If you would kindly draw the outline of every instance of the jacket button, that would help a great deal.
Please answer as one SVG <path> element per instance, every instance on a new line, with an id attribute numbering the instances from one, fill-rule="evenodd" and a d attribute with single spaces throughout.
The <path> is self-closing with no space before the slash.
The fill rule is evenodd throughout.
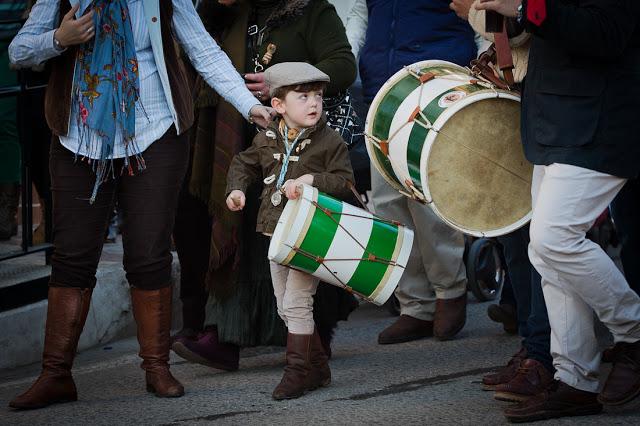
<path id="1" fill-rule="evenodd" d="M 153 16 L 155 17 L 152 17 L 151 21 L 155 23 L 156 21 L 157 23 L 157 17 Z"/>

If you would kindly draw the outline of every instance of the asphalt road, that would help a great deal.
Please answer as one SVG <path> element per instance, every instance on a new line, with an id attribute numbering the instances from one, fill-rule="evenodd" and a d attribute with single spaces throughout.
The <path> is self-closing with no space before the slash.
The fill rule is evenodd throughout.
<path id="1" fill-rule="evenodd" d="M 186 396 L 178 399 L 160 399 L 146 393 L 135 340 L 127 339 L 81 353 L 77 358 L 74 373 L 79 392 L 80 401 L 28 412 L 15 412 L 4 407 L 13 396 L 27 388 L 38 372 L 39 366 L 35 365 L 9 371 L 0 371 L 0 425 L 203 425 L 207 424 L 268 425 L 362 424 L 419 425 L 459 424 L 463 425 L 506 424 L 500 410 L 508 404 L 493 400 L 491 392 L 483 392 L 479 383 L 483 374 L 504 363 L 519 346 L 518 338 L 503 333 L 501 328 L 486 318 L 486 305 L 471 301 L 467 324 L 456 340 L 445 342 L 428 339 L 403 344 L 382 346 L 376 343 L 377 333 L 392 322 L 393 318 L 384 309 L 364 304 L 338 329 L 331 364 L 333 379 L 332 385 L 295 400 L 280 402 L 271 399 L 271 392 L 280 379 L 284 360 L 284 348 L 256 348 L 243 351 L 239 371 L 229 373 L 187 363 L 172 354 L 172 370 L 187 388 Z M 597 416 L 569 419 L 537 424 L 572 424 L 589 425 L 640 424 L 640 403 L 621 410 Z"/>

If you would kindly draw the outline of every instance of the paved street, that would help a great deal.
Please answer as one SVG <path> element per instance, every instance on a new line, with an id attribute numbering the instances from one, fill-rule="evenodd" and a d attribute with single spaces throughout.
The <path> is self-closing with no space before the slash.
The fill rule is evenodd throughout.
<path id="1" fill-rule="evenodd" d="M 172 355 L 172 371 L 185 384 L 187 395 L 179 399 L 158 399 L 146 393 L 133 338 L 84 352 L 78 356 L 74 372 L 80 395 L 79 402 L 28 412 L 13 412 L 4 408 L 12 396 L 25 389 L 37 374 L 38 365 L 0 373 L 0 425 L 127 425 L 182 425 L 229 424 L 248 425 L 293 424 L 412 424 L 505 424 L 500 409 L 506 405 L 493 400 L 491 393 L 481 391 L 479 382 L 482 374 L 504 362 L 517 349 L 518 339 L 505 335 L 499 327 L 485 317 L 486 304 L 472 302 L 466 327 L 457 340 L 442 343 L 431 339 L 397 345 L 380 346 L 376 342 L 377 333 L 394 320 L 385 310 L 364 304 L 347 324 L 342 322 L 335 340 L 334 358 L 331 362 L 333 381 L 330 386 L 293 401 L 274 402 L 269 395 L 281 376 L 284 348 L 259 348 L 243 351 L 239 372 L 227 373 L 187 363 Z M 574 424 L 587 425 L 640 424 L 640 404 L 612 414 L 539 424 Z"/>

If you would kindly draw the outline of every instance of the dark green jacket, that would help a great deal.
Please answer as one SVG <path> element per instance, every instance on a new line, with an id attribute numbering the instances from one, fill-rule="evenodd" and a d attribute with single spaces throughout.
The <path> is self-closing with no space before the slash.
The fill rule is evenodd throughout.
<path id="1" fill-rule="evenodd" d="M 327 126 L 324 116 L 312 131 L 296 145 L 284 180 L 295 179 L 306 174 L 314 175 L 313 186 L 322 192 L 343 199 L 351 194 L 348 182 L 354 183 L 354 179 L 347 148 L 339 133 Z M 279 206 L 272 205 L 270 198 L 275 191 L 277 177 L 282 167 L 282 160 L 285 153 L 283 138 L 278 129 L 278 118 L 267 129 L 257 134 L 249 148 L 234 157 L 227 176 L 227 194 L 234 190 L 240 190 L 244 192 L 251 183 L 259 178 L 271 178 L 262 191 L 256 231 L 269 234 L 273 232 L 286 203 L 285 196 Z"/>

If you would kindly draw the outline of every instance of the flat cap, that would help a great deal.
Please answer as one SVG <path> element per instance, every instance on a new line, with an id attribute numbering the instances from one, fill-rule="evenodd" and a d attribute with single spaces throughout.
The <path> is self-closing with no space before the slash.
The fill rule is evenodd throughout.
<path id="1" fill-rule="evenodd" d="M 330 82 L 329 76 L 312 65 L 305 62 L 284 62 L 273 65 L 265 71 L 265 82 L 269 88 L 271 97 L 275 91 L 279 87 L 297 85 L 314 82 Z"/>

